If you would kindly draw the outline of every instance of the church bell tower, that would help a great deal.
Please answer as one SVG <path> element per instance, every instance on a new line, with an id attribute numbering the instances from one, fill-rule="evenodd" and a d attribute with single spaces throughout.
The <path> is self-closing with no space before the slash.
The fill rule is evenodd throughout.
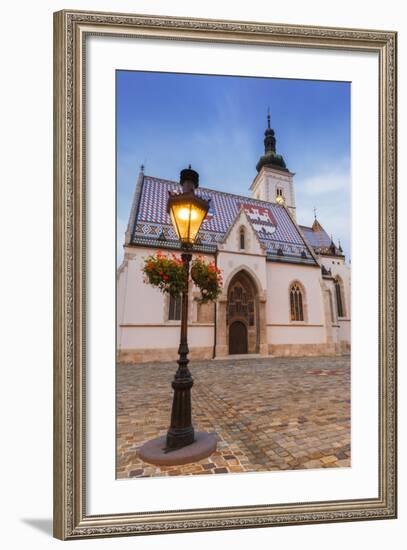
<path id="1" fill-rule="evenodd" d="M 267 120 L 267 127 L 265 131 L 264 144 L 265 153 L 260 158 L 256 166 L 257 174 L 250 188 L 253 198 L 261 200 L 285 205 L 294 219 L 296 218 L 296 211 L 293 178 L 295 174 L 290 172 L 287 168 L 283 156 L 276 153 L 276 143 L 275 132 L 270 126 L 270 114 L 268 111 Z"/>

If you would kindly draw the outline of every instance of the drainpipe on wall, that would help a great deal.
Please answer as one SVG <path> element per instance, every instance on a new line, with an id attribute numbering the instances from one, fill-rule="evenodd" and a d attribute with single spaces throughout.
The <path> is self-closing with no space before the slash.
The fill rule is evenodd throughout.
<path id="1" fill-rule="evenodd" d="M 215 301 L 214 304 L 214 338 L 213 353 L 212 358 L 214 359 L 216 355 L 216 347 L 217 339 L 216 341 L 217 335 L 217 301 Z M 217 268 L 217 262 L 218 250 L 217 248 L 215 255 L 215 265 Z"/>

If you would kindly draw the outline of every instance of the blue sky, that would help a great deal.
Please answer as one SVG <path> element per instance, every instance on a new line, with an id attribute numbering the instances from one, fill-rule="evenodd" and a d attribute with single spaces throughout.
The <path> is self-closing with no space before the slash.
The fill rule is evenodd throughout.
<path id="1" fill-rule="evenodd" d="M 268 106 L 277 140 L 277 152 L 283 155 L 289 170 L 295 173 L 297 220 L 300 224 L 311 225 L 314 217 L 313 210 L 315 206 L 319 221 L 336 242 L 340 239 L 347 258 L 350 254 L 351 205 L 350 200 L 350 83 L 243 77 L 117 71 L 117 213 L 118 261 L 122 256 L 122 246 L 135 185 L 141 164 L 145 164 L 145 174 L 178 181 L 180 171 L 189 164 L 200 173 L 200 186 L 250 196 L 249 187 L 257 172 L 255 166 L 264 149 L 263 141 Z"/>

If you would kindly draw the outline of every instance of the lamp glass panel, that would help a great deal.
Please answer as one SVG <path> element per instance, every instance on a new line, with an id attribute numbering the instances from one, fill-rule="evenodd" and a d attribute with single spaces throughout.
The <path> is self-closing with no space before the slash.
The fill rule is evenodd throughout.
<path id="1" fill-rule="evenodd" d="M 202 224 L 205 218 L 207 211 L 199 207 L 192 205 L 191 212 L 190 233 L 189 238 L 191 243 L 195 242 L 197 235 Z"/>
<path id="2" fill-rule="evenodd" d="M 206 214 L 206 210 L 203 209 L 188 201 L 189 202 L 178 202 L 171 205 L 170 212 L 171 219 L 179 239 L 183 242 L 193 244 L 196 238 L 198 232 Z"/>

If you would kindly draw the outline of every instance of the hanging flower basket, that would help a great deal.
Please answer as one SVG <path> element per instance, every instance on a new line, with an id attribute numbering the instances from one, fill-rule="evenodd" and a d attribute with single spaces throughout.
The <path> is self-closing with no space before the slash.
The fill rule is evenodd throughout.
<path id="1" fill-rule="evenodd" d="M 144 263 L 143 270 L 145 277 L 144 281 L 147 283 L 157 287 L 161 292 L 170 294 L 171 296 L 176 297 L 182 294 L 186 286 L 187 278 L 185 267 L 181 259 L 174 254 L 168 256 L 159 251 L 155 255 L 151 255 L 147 257 Z"/>
<path id="2" fill-rule="evenodd" d="M 171 296 L 176 297 L 182 294 L 186 287 L 187 279 L 187 274 L 182 259 L 174 254 L 166 255 L 159 251 L 154 255 L 151 255 L 146 258 L 142 269 L 145 276 L 144 282 L 158 288 L 161 292 L 170 294 Z M 221 291 L 223 282 L 220 269 L 216 267 L 214 262 L 206 262 L 201 255 L 192 260 L 191 274 L 191 278 L 195 285 L 200 289 L 201 293 L 200 303 L 206 303 L 217 299 Z"/>
<path id="3" fill-rule="evenodd" d="M 196 286 L 200 287 L 201 293 L 200 303 L 205 303 L 216 300 L 221 292 L 223 283 L 221 271 L 215 264 L 214 262 L 205 262 L 202 256 L 199 256 L 192 261 L 191 273 L 191 277 Z"/>

